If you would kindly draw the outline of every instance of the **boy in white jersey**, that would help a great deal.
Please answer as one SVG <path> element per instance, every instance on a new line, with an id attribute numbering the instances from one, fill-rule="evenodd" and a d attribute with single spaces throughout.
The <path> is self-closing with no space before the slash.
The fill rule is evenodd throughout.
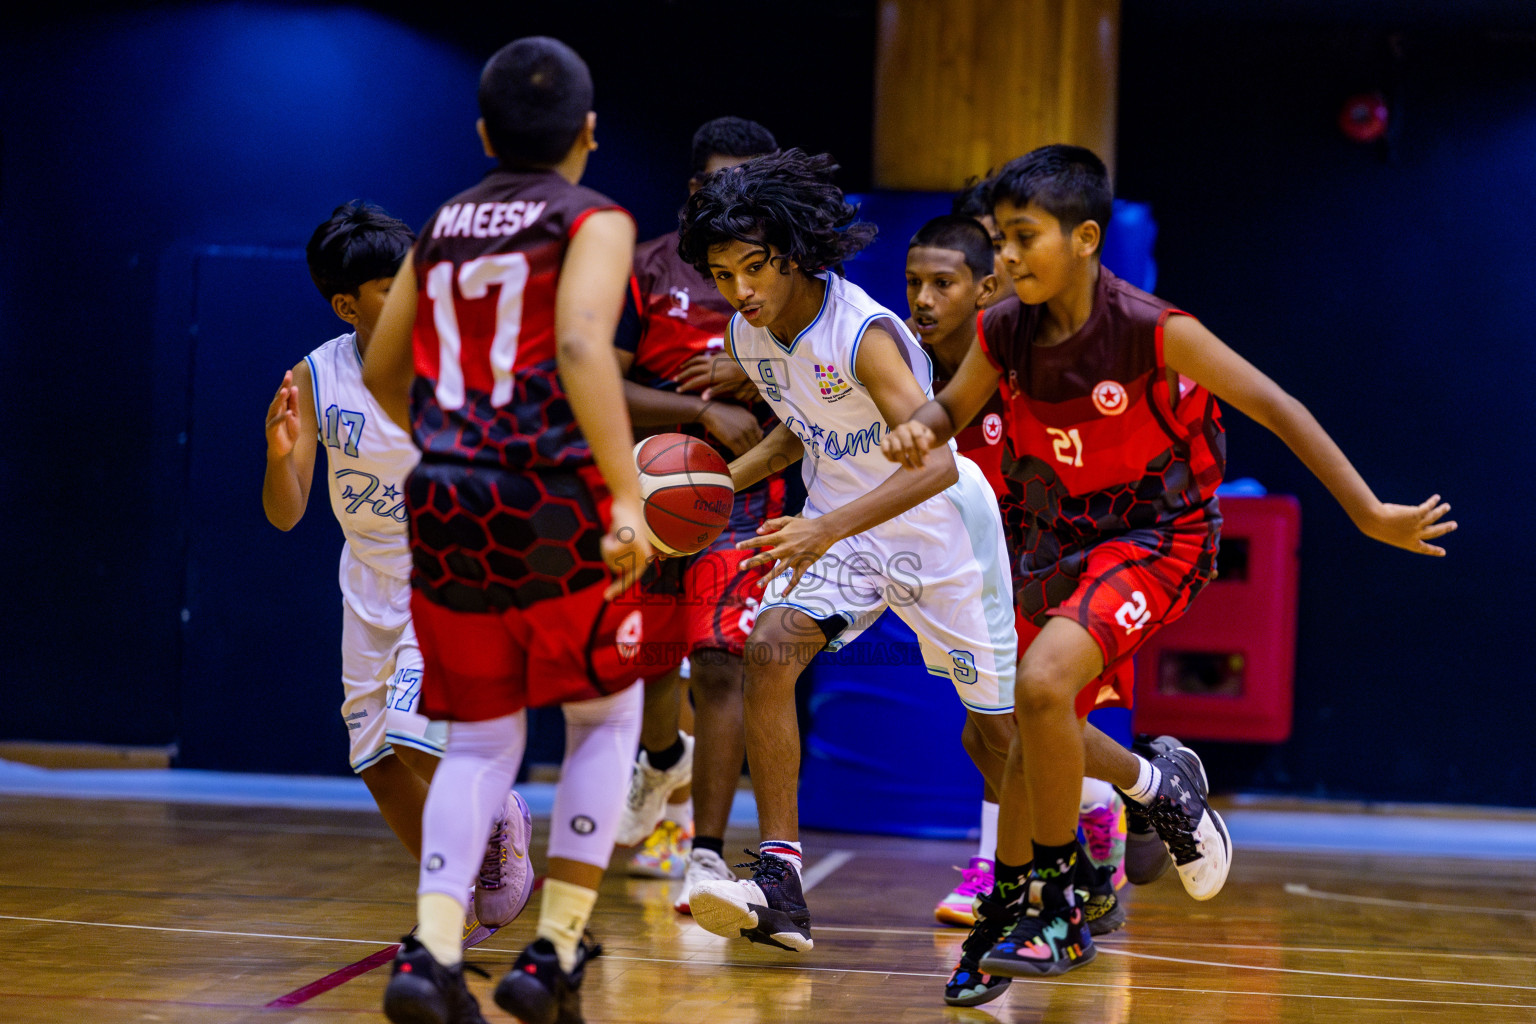
<path id="1" fill-rule="evenodd" d="M 678 253 L 711 277 L 738 313 L 730 322 L 726 347 L 783 421 L 759 445 L 730 465 L 738 490 L 803 457 L 807 498 L 803 516 L 770 519 L 739 546 L 765 549 L 743 567 L 774 565 L 747 647 L 745 686 L 747 748 L 763 838 L 751 880 L 703 882 L 691 895 L 694 920 L 711 932 L 805 952 L 813 947 L 801 884 L 796 793 L 800 750 L 794 703 L 795 680 L 820 648 L 848 643 L 889 606 L 915 630 L 930 674 L 951 680 L 984 742 L 973 754 L 980 770 L 1000 785 L 1009 741 L 1016 642 L 1000 517 L 994 495 L 976 465 L 948 450 L 918 476 L 891 472 L 878 452 L 884 430 L 931 394 L 931 366 L 901 319 L 829 269 L 865 246 L 874 234 L 831 183 L 832 159 L 792 149 L 713 175 L 685 205 Z"/>
<path id="2" fill-rule="evenodd" d="M 284 532 L 295 526 L 306 510 L 318 445 L 325 444 L 330 504 L 346 538 L 339 567 L 343 604 L 343 719 L 349 731 L 351 766 L 367 785 L 388 824 L 416 860 L 420 857 L 422 811 L 429 783 L 443 750 L 444 727 L 418 714 L 422 660 L 410 618 L 407 516 L 401 487 L 420 455 L 409 435 L 385 414 L 362 383 L 362 360 L 395 273 L 415 238 L 408 226 L 373 205 L 358 202 L 341 205 L 313 234 L 305 251 L 312 280 L 337 315 L 355 329 L 315 349 L 286 374 L 266 414 L 267 463 L 262 496 L 267 519 Z M 532 867 L 526 856 L 531 830 L 530 810 L 515 791 L 494 823 L 474 898 L 480 932 L 468 921 L 466 938 L 473 944 L 516 918 L 532 889 Z"/>

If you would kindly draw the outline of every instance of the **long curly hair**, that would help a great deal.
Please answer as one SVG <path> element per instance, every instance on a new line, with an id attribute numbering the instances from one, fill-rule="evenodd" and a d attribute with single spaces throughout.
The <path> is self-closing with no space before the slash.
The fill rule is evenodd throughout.
<path id="1" fill-rule="evenodd" d="M 810 155 L 797 148 L 759 157 L 740 166 L 725 169 L 707 177 L 681 210 L 678 254 L 707 277 L 709 248 L 734 241 L 768 245 L 811 274 L 830 268 L 866 247 L 876 236 L 875 224 L 855 220 L 857 208 L 845 201 L 842 191 L 830 182 L 838 166 L 829 154 Z"/>

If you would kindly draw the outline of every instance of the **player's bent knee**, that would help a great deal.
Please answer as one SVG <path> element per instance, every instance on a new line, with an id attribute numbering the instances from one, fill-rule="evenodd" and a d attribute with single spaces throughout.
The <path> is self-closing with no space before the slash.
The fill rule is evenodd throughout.
<path id="1" fill-rule="evenodd" d="M 1058 713 L 1064 709 L 1075 716 L 1074 701 L 1078 687 L 1063 675 L 1026 664 L 1021 666 L 1015 681 L 1015 717 L 1019 720 Z"/>

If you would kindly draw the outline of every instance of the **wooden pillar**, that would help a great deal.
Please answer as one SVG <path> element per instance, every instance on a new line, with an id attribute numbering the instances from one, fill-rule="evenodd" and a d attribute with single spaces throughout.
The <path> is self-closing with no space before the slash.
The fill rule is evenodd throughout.
<path id="1" fill-rule="evenodd" d="M 955 190 L 970 176 L 980 175 L 1039 145 L 1062 142 L 1093 148 L 1114 171 L 1120 0 L 879 0 L 876 68 L 874 177 L 877 188 Z"/>

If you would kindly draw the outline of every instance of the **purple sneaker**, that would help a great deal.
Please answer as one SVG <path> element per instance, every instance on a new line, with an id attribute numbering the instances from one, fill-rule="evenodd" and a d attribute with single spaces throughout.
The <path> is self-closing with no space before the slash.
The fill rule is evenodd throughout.
<path id="1" fill-rule="evenodd" d="M 961 869 L 962 878 L 959 884 L 939 902 L 935 909 L 935 920 L 941 924 L 970 928 L 976 923 L 974 904 L 976 898 L 991 893 L 994 883 L 994 861 L 979 857 L 972 857 L 967 868 Z"/>

